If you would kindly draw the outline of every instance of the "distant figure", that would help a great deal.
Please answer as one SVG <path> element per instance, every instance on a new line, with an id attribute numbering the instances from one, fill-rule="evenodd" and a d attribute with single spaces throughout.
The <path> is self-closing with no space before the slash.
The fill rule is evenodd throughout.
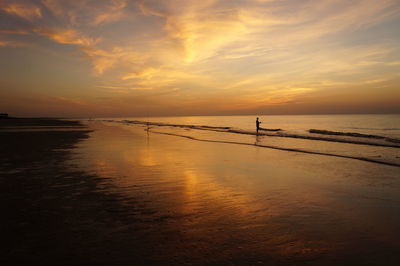
<path id="1" fill-rule="evenodd" d="M 257 133 L 258 135 L 258 130 L 259 132 L 261 122 L 260 122 L 258 117 L 257 116 L 256 123 L 256 127 Z"/>

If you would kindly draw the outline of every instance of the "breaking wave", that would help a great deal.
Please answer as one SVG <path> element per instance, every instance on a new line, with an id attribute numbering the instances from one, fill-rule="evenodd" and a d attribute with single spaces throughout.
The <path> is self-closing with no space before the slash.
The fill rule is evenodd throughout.
<path id="1" fill-rule="evenodd" d="M 203 139 L 191 136 L 184 135 L 165 132 L 151 131 L 153 133 L 166 135 L 170 135 L 180 137 L 187 138 L 193 140 L 207 142 L 220 143 L 233 144 L 259 147 L 287 151 L 298 152 L 310 154 L 330 156 L 342 158 L 353 159 L 369 162 L 392 166 L 400 167 L 400 163 L 391 162 L 372 159 L 367 157 L 357 156 L 353 156 L 337 154 L 321 152 L 306 150 L 294 148 L 287 148 L 270 145 L 266 145 L 254 143 L 255 144 L 243 142 L 229 141 L 213 140 L 207 139 Z"/>
<path id="2" fill-rule="evenodd" d="M 311 129 L 307 131 L 311 134 L 304 134 L 296 132 L 288 132 L 282 129 L 272 129 L 262 128 L 258 133 L 254 130 L 247 130 L 230 127 L 223 127 L 203 125 L 174 124 L 155 122 L 149 122 L 137 120 L 103 120 L 109 122 L 119 122 L 129 124 L 146 125 L 156 127 L 168 127 L 183 128 L 199 130 L 203 130 L 228 133 L 261 136 L 289 138 L 313 140 L 332 142 L 336 142 L 354 144 L 376 146 L 396 148 L 400 148 L 400 139 L 389 138 L 383 136 L 346 132 L 338 132 L 325 130 Z"/>
<path id="3" fill-rule="evenodd" d="M 141 126 L 151 133 L 167 135 L 185 138 L 197 141 L 243 145 L 287 151 L 352 159 L 385 165 L 400 167 L 400 157 L 398 148 L 400 148 L 400 140 L 377 135 L 348 132 L 340 132 L 316 129 L 311 129 L 304 133 L 300 132 L 292 132 L 281 129 L 262 129 L 258 133 L 254 130 L 246 130 L 232 127 L 220 126 L 180 124 L 175 124 L 156 122 L 149 122 L 137 120 L 100 120 L 106 122 L 122 123 L 126 125 L 136 125 Z M 212 135 L 196 134 L 197 129 L 199 131 L 218 132 L 224 134 L 240 135 L 259 136 L 264 136 L 291 139 L 323 141 L 313 144 L 311 141 L 304 145 L 290 141 L 288 142 L 270 141 L 266 143 L 256 141 L 255 143 L 248 139 L 237 138 L 233 138 L 223 135 Z M 329 145 L 323 144 L 323 142 L 340 143 L 344 143 L 344 145 L 355 145 L 357 146 Z M 182 132 L 175 130 L 171 131 L 173 128 L 187 130 Z"/>
<path id="4" fill-rule="evenodd" d="M 361 138 L 378 139 L 387 140 L 385 141 L 396 143 L 400 143 L 400 140 L 377 135 L 365 134 L 350 132 L 340 132 L 324 130 L 312 129 L 310 129 L 309 132 L 323 135 L 329 135 L 344 136 L 348 136 Z"/>

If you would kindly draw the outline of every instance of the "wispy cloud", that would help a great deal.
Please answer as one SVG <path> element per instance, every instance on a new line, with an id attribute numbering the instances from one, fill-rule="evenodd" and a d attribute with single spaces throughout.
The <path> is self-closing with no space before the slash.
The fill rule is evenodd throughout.
<path id="1" fill-rule="evenodd" d="M 8 13 L 22 18 L 28 20 L 32 20 L 37 19 L 42 17 L 42 13 L 40 8 L 30 3 L 14 3 L 13 2 L 6 4 L 0 4 L 1 9 Z"/>
<path id="2" fill-rule="evenodd" d="M 92 46 L 99 42 L 99 39 L 96 39 L 88 37 L 84 35 L 76 30 L 72 29 L 54 29 L 38 28 L 34 28 L 33 30 L 34 32 L 47 37 L 52 40 L 58 43 L 63 44 L 71 44 L 86 47 Z"/>
<path id="3" fill-rule="evenodd" d="M 45 7 L 52 12 L 55 16 L 64 20 L 74 26 L 91 25 L 96 26 L 98 25 L 117 21 L 124 17 L 125 14 L 123 10 L 127 5 L 127 0 L 98 0 L 94 5 L 92 1 L 84 0 L 76 1 L 54 0 L 43 0 L 42 2 Z"/>
<path id="4" fill-rule="evenodd" d="M 129 65 L 133 62 L 138 65 L 142 66 L 148 55 L 144 55 L 137 52 L 133 51 L 129 48 L 114 47 L 109 50 L 100 49 L 93 46 L 82 47 L 82 51 L 85 53 L 85 57 L 91 60 L 96 74 L 100 75 L 104 73 L 104 71 L 116 65 L 116 64 L 121 65 L 125 65 L 125 66 Z"/>
<path id="5" fill-rule="evenodd" d="M 126 16 L 126 12 L 124 10 L 127 5 L 127 4 L 126 0 L 112 0 L 110 4 L 106 11 L 100 12 L 98 12 L 100 13 L 95 15 L 95 17 L 92 22 L 93 25 L 98 25 L 113 22 L 119 21 L 120 20 Z"/>
<path id="6" fill-rule="evenodd" d="M 129 73 L 121 77 L 122 80 L 135 79 L 139 78 L 150 79 L 158 70 L 154 68 L 147 68 L 137 72 L 135 72 Z"/>

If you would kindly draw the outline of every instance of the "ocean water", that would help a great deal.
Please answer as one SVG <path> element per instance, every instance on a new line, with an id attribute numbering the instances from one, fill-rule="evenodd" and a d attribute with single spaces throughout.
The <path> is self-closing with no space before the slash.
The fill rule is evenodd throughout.
<path id="1" fill-rule="evenodd" d="M 110 118 L 86 122 L 92 130 L 90 137 L 77 145 L 71 165 L 97 177 L 96 189 L 106 194 L 117 194 L 120 207 L 109 212 L 114 216 L 125 217 L 118 228 L 111 228 L 110 236 L 129 240 L 133 246 L 141 246 L 145 258 L 154 258 L 167 264 L 184 265 L 398 265 L 400 245 L 398 238 L 400 231 L 400 180 L 399 143 L 363 135 L 375 135 L 395 139 L 399 116 L 260 116 L 264 128 L 280 128 L 280 131 L 260 131 L 258 136 L 254 128 L 255 116 L 222 117 Z M 318 134 L 318 139 L 309 137 L 315 134 L 306 131 L 311 128 L 339 132 L 350 132 L 364 134 L 355 136 Z"/>
<path id="2" fill-rule="evenodd" d="M 239 145 L 254 145 L 265 148 L 285 150 L 295 152 L 310 153 L 328 156 L 334 156 L 396 166 L 400 166 L 400 115 L 291 115 L 259 116 L 262 130 L 256 133 L 255 124 L 256 116 L 202 116 L 180 117 L 145 117 L 106 118 L 98 119 L 101 121 L 128 126 L 144 127 L 144 129 L 156 134 L 165 134 L 180 137 L 189 138 L 194 141 L 202 141 L 221 142 Z"/>
<path id="3" fill-rule="evenodd" d="M 377 115 L 372 115 L 278 115 L 258 116 L 262 122 L 261 127 L 266 128 L 278 128 L 292 132 L 303 133 L 310 129 L 317 129 L 333 131 L 348 132 L 354 132 L 367 134 L 380 135 L 389 137 L 400 138 L 400 114 L 393 114 Z M 204 116 L 160 117 L 126 117 L 117 119 L 111 118 L 117 121 L 129 120 L 130 121 L 134 120 L 174 124 L 197 125 L 202 125 L 220 127 L 231 127 L 246 130 L 255 130 L 255 120 L 257 116 L 249 116 Z"/>

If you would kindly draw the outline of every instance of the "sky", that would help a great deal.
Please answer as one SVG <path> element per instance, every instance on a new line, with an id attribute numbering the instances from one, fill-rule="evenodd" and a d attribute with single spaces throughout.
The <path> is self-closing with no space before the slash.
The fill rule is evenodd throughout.
<path id="1" fill-rule="evenodd" d="M 400 113 L 400 0 L 157 0 L 0 0 L 0 111 L 17 116 L 48 116 L 91 117 L 136 116 L 278 114 L 394 113 Z"/>

